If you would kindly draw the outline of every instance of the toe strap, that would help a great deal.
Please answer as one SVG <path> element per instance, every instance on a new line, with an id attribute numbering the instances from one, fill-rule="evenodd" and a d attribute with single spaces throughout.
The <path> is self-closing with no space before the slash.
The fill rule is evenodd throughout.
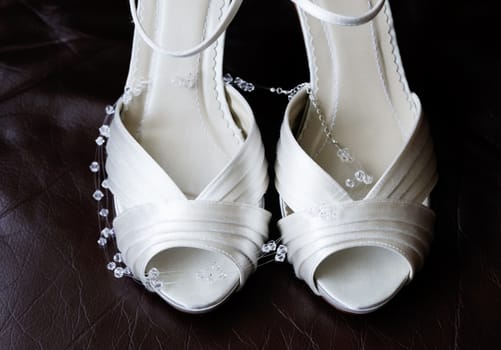
<path id="1" fill-rule="evenodd" d="M 115 219 L 114 224 L 118 247 L 122 254 L 124 261 L 131 270 L 135 277 L 146 283 L 146 266 L 156 255 L 168 249 L 184 247 L 195 248 L 216 252 L 225 255 L 233 261 L 240 271 L 240 282 L 241 286 L 256 267 L 260 248 L 267 236 L 270 214 L 259 207 L 242 204 L 198 200 L 194 201 L 186 200 L 168 202 L 162 205 L 154 204 L 148 204 L 132 208 L 123 212 Z"/>
<path id="2" fill-rule="evenodd" d="M 289 260 L 294 266 L 296 275 L 306 281 L 312 289 L 318 294 L 314 277 L 316 269 L 324 259 L 335 253 L 345 249 L 363 246 L 371 246 L 389 249 L 403 257 L 409 263 L 409 279 L 422 265 L 432 239 L 432 232 L 435 216 L 433 212 L 425 206 L 408 202 L 389 200 L 367 200 L 343 203 L 331 206 L 323 206 L 307 212 L 297 212 L 282 219 L 279 223 L 284 242 L 288 246 L 289 254 Z"/>

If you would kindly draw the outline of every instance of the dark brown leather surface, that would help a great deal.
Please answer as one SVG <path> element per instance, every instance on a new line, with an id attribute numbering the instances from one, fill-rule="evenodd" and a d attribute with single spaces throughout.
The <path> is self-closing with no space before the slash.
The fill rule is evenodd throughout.
<path id="1" fill-rule="evenodd" d="M 411 87 L 419 94 L 429 118 L 439 160 L 440 182 L 432 198 L 438 217 L 435 242 L 424 269 L 389 305 L 371 315 L 355 316 L 340 313 L 311 293 L 304 283 L 294 278 L 290 265 L 266 265 L 250 278 L 244 289 L 214 313 L 196 316 L 179 313 L 130 280 L 115 280 L 105 268 L 106 260 L 96 244 L 98 238 L 92 178 L 87 168 L 94 155 L 93 141 L 103 117 L 103 107 L 120 96 L 128 69 L 132 29 L 126 0 L 0 0 L 0 349 L 438 349 L 501 349 L 501 173 L 501 115 L 499 107 L 499 30 L 494 13 L 495 2 L 412 0 L 392 1 L 400 47 Z M 252 0 L 245 3 L 228 34 L 225 68 L 231 73 L 268 86 L 294 86 L 308 77 L 300 30 L 293 7 L 285 0 Z M 286 99 L 259 92 L 247 94 L 259 121 L 271 164 Z M 271 189 L 267 202 L 278 220 L 277 197 Z"/>

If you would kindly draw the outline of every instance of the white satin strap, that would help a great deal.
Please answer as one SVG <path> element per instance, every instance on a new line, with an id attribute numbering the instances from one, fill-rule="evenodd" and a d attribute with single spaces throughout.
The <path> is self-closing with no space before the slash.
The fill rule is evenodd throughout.
<path id="1" fill-rule="evenodd" d="M 170 248 L 187 247 L 213 251 L 227 256 L 234 262 L 240 272 L 241 286 L 257 265 L 258 253 L 267 235 L 268 228 L 267 223 L 270 218 L 269 212 L 258 207 L 244 204 L 197 200 L 182 200 L 180 201 L 170 201 L 163 204 L 148 204 L 126 210 L 114 220 L 114 226 L 117 233 L 117 243 L 120 248 L 124 260 L 135 276 L 145 282 L 145 270 L 150 260 L 158 254 Z"/>
<path id="2" fill-rule="evenodd" d="M 409 279 L 412 279 L 414 272 L 421 268 L 430 245 L 435 215 L 431 210 L 421 205 L 401 201 L 383 200 L 366 200 L 354 202 L 347 202 L 320 209 L 330 215 L 326 217 L 304 212 L 296 212 L 282 219 L 279 224 L 284 242 L 288 247 L 289 255 L 289 260 L 294 266 L 296 274 L 307 282 L 314 291 L 318 292 L 314 278 L 317 267 L 324 259 L 333 254 L 344 249 L 363 246 L 375 246 L 391 250 L 405 258 L 409 265 Z"/>
<path id="3" fill-rule="evenodd" d="M 214 43 L 224 32 L 235 17 L 241 5 L 243 0 L 232 0 L 226 11 L 222 17 L 220 22 L 212 33 L 208 34 L 204 40 L 196 46 L 189 49 L 178 51 L 172 51 L 155 43 L 149 36 L 142 24 L 137 13 L 136 0 L 129 0 L 130 11 L 137 30 L 142 39 L 154 50 L 159 53 L 175 57 L 187 57 L 192 56 L 204 50 Z"/>
<path id="4" fill-rule="evenodd" d="M 282 199 L 293 213 L 280 220 L 279 227 L 285 243 L 289 249 L 289 261 L 294 265 L 297 275 L 308 283 L 313 290 L 317 291 L 314 279 L 315 272 L 319 264 L 330 255 L 343 249 L 360 246 L 377 246 L 389 249 L 404 257 L 409 264 L 410 279 L 416 270 L 420 268 L 431 241 L 434 216 L 432 211 L 421 204 L 429 195 L 437 180 L 436 162 L 433 154 L 431 138 L 417 96 L 413 95 L 417 111 L 415 128 L 401 152 L 365 198 L 354 202 L 344 189 L 312 159 L 306 154 L 297 141 L 292 131 L 298 123 L 297 118 L 302 116 L 300 110 L 308 98 L 304 90 L 296 95 L 290 103 L 282 126 L 276 165 L 276 187 Z"/>
<path id="5" fill-rule="evenodd" d="M 379 0 L 375 5 L 371 7 L 369 11 L 360 16 L 348 16 L 339 14 L 326 10 L 319 6 L 315 4 L 310 0 L 290 0 L 295 4 L 302 10 L 312 16 L 313 16 L 322 21 L 337 25 L 344 26 L 355 26 L 367 23 L 376 17 L 383 7 L 386 0 Z"/>

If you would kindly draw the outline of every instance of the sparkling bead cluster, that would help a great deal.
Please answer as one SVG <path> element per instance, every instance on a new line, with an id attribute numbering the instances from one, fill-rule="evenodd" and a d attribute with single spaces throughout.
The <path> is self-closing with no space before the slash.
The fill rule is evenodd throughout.
<path id="1" fill-rule="evenodd" d="M 104 167 L 105 151 L 105 145 L 110 135 L 110 124 L 115 112 L 115 107 L 110 105 L 105 108 L 106 116 L 104 122 L 99 128 L 99 136 L 94 140 L 97 146 L 96 153 L 96 159 L 90 164 L 89 169 L 94 176 L 96 188 L 92 194 L 93 199 L 97 202 L 97 210 L 100 233 L 97 243 L 99 247 L 103 248 L 107 256 L 109 250 L 114 251 L 106 266 L 107 270 L 113 273 L 114 277 L 119 279 L 128 276 L 132 276 L 132 272 L 124 263 L 121 253 L 117 251 L 115 236 L 115 232 L 111 224 L 110 214 L 111 201 L 109 189 L 109 182 L 106 176 Z"/>
<path id="2" fill-rule="evenodd" d="M 192 89 L 196 87 L 197 85 L 197 78 L 193 73 L 189 73 L 187 77 L 184 77 L 178 76 L 172 79 L 171 78 L 171 83 L 176 86 L 182 88 Z"/>
<path id="3" fill-rule="evenodd" d="M 318 102 L 315 97 L 310 86 L 308 84 L 306 90 L 308 94 L 310 102 L 317 115 L 326 138 L 337 150 L 336 154 L 340 161 L 346 164 L 350 164 L 354 171 L 353 174 L 353 178 L 349 178 L 345 180 L 345 187 L 349 189 L 353 189 L 360 185 L 371 185 L 373 182 L 373 177 L 366 172 L 354 158 L 348 148 L 342 146 L 334 137 L 331 130 L 326 121 Z"/>
<path id="4" fill-rule="evenodd" d="M 279 87 L 272 87 L 268 88 L 261 86 L 256 86 L 259 88 L 268 90 L 269 92 L 280 95 L 287 95 L 288 99 L 290 100 L 300 91 L 305 88 L 311 104 L 315 111 L 321 124 L 322 130 L 330 144 L 337 148 L 336 154 L 340 161 L 350 166 L 353 172 L 353 176 L 345 180 L 344 184 L 347 189 L 351 190 L 361 185 L 365 185 L 367 186 L 373 184 L 373 177 L 366 172 L 362 167 L 359 162 L 356 161 L 348 148 L 342 146 L 334 137 L 330 127 L 328 125 L 317 100 L 314 95 L 309 83 L 302 83 L 291 89 L 286 89 Z M 254 91 L 256 87 L 255 85 L 240 78 L 233 78 L 230 74 L 226 74 L 223 79 L 226 84 L 231 84 L 246 92 L 250 92 Z"/>
<path id="5" fill-rule="evenodd" d="M 213 263 L 209 268 L 204 271 L 196 273 L 197 277 L 205 282 L 214 283 L 220 280 L 226 279 L 229 276 L 225 272 L 220 265 L 215 262 L 213 262 Z"/>
<path id="6" fill-rule="evenodd" d="M 307 214 L 314 217 L 317 217 L 324 220 L 332 220 L 336 218 L 337 216 L 337 212 L 336 208 L 327 204 L 323 205 L 317 206 L 315 206 L 308 209 L 306 211 Z"/>
<path id="7" fill-rule="evenodd" d="M 355 171 L 354 178 L 351 178 L 347 179 L 345 183 L 346 187 L 350 188 L 354 188 L 359 184 L 371 185 L 373 182 L 373 177 L 362 170 Z"/>
<path id="8" fill-rule="evenodd" d="M 157 291 L 163 288 L 164 284 L 159 278 L 160 277 L 160 273 L 158 269 L 156 268 L 151 268 L 146 275 L 144 285 L 147 290 L 153 292 Z"/>
<path id="9" fill-rule="evenodd" d="M 278 245 L 276 241 L 272 240 L 262 245 L 261 249 L 262 253 L 267 254 L 273 253 L 274 251 L 275 255 L 274 260 L 278 262 L 284 262 L 287 256 L 288 250 L 286 246 L 282 244 Z"/>
<path id="10" fill-rule="evenodd" d="M 225 84 L 229 84 L 233 85 L 237 87 L 241 90 L 245 92 L 253 92 L 255 89 L 255 85 L 242 79 L 239 77 L 234 78 L 228 73 L 224 75 L 223 80 Z"/>
<path id="11" fill-rule="evenodd" d="M 124 104 L 126 108 L 134 98 L 139 96 L 147 89 L 149 82 L 143 79 L 139 81 L 132 87 L 126 87 L 124 93 L 122 96 L 123 105 Z"/>

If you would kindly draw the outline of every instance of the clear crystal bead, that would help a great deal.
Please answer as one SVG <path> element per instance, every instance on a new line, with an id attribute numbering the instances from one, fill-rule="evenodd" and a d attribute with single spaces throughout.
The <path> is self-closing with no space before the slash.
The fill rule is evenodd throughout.
<path id="1" fill-rule="evenodd" d="M 345 162 L 349 163 L 353 162 L 353 158 L 348 148 L 338 149 L 337 154 L 338 158 L 343 162 Z"/>
<path id="2" fill-rule="evenodd" d="M 101 236 L 107 239 L 108 237 L 109 239 L 110 233 L 110 229 L 108 228 L 103 228 L 105 229 L 101 230 Z"/>
<path id="3" fill-rule="evenodd" d="M 374 180 L 373 176 L 369 175 L 366 175 L 365 180 L 364 178 L 364 182 L 366 185 L 370 185 L 372 184 Z"/>
<path id="4" fill-rule="evenodd" d="M 107 239 L 103 237 L 100 237 L 97 241 L 98 245 L 102 247 L 106 246 L 107 242 Z"/>
<path id="5" fill-rule="evenodd" d="M 269 253 L 275 251 L 277 248 L 276 242 L 272 240 L 264 244 L 261 249 L 263 253 Z"/>
<path id="6" fill-rule="evenodd" d="M 105 111 L 107 115 L 111 115 L 115 114 L 115 109 L 112 105 L 108 105 L 107 107 L 106 105 Z"/>
<path id="7" fill-rule="evenodd" d="M 143 91 L 143 87 L 139 85 L 137 86 L 135 86 L 132 90 L 132 92 L 133 96 L 137 97 L 137 96 L 141 95 L 142 91 Z"/>
<path id="8" fill-rule="evenodd" d="M 147 275 L 148 279 L 153 280 L 155 280 L 159 278 L 160 274 L 159 270 L 157 268 L 154 268 L 150 269 Z"/>
<path id="9" fill-rule="evenodd" d="M 93 194 L 93 198 L 97 201 L 103 200 L 101 199 L 104 198 L 104 195 L 102 191 L 98 190 L 96 190 Z"/>
<path id="10" fill-rule="evenodd" d="M 96 173 L 100 170 L 100 166 L 98 162 L 96 161 L 95 161 L 90 164 L 89 168 L 91 172 Z"/>
<path id="11" fill-rule="evenodd" d="M 158 290 L 163 288 L 164 283 L 162 281 L 156 280 L 155 281 L 151 281 L 150 284 L 152 289 L 154 290 Z"/>
<path id="12" fill-rule="evenodd" d="M 104 137 L 109 138 L 110 136 L 110 127 L 107 125 L 102 125 L 99 129 L 100 135 Z"/>
<path id="13" fill-rule="evenodd" d="M 227 73 L 223 76 L 223 80 L 225 84 L 229 84 L 233 82 L 233 76 L 232 78 L 231 74 Z"/>
<path id="14" fill-rule="evenodd" d="M 286 258 L 286 256 L 285 255 L 281 255 L 277 254 L 276 256 L 275 254 L 275 261 L 280 262 L 284 262 Z"/>
<path id="15" fill-rule="evenodd" d="M 346 187 L 347 187 L 351 189 L 355 187 L 355 181 L 352 179 L 346 179 L 345 183 Z"/>
<path id="16" fill-rule="evenodd" d="M 99 215 L 103 217 L 107 217 L 109 214 L 109 210 L 104 208 L 99 211 Z"/>
<path id="17" fill-rule="evenodd" d="M 359 170 L 355 172 L 355 178 L 358 182 L 363 183 L 369 185 L 373 183 L 373 177 L 369 175 L 364 171 L 363 170 Z"/>
<path id="18" fill-rule="evenodd" d="M 247 92 L 251 92 L 255 90 L 255 86 L 251 83 L 244 80 L 238 77 L 234 80 L 234 84 L 238 86 L 241 90 Z"/>
<path id="19" fill-rule="evenodd" d="M 102 146 L 105 142 L 105 140 L 102 136 L 98 136 L 100 137 L 96 138 L 95 142 L 98 146 Z"/>
<path id="20" fill-rule="evenodd" d="M 127 266 L 124 269 L 124 275 L 127 276 L 133 276 L 131 269 Z"/>
<path id="21" fill-rule="evenodd" d="M 107 265 L 107 269 L 111 271 L 115 270 L 115 269 L 117 266 L 115 262 L 109 262 Z"/>
<path id="22" fill-rule="evenodd" d="M 275 261 L 280 262 L 284 262 L 286 258 L 288 250 L 288 249 L 285 245 L 281 245 L 277 248 L 277 252 L 275 256 Z"/>
<path id="23" fill-rule="evenodd" d="M 121 253 L 117 253 L 113 256 L 113 260 L 118 263 L 121 263 L 122 261 L 122 257 Z"/>
<path id="24" fill-rule="evenodd" d="M 363 171 L 361 170 L 357 170 L 359 171 L 356 171 L 354 175 L 356 180 L 360 182 L 364 182 L 366 177 L 366 173 Z"/>
<path id="25" fill-rule="evenodd" d="M 120 267 L 117 267 L 114 271 L 114 277 L 118 279 L 122 278 L 124 276 L 125 272 L 124 268 Z"/>
<path id="26" fill-rule="evenodd" d="M 288 250 L 287 246 L 283 245 L 280 245 L 277 249 L 277 254 L 287 254 L 288 252 Z"/>
<path id="27" fill-rule="evenodd" d="M 109 181 L 108 179 L 104 179 L 101 184 L 101 186 L 105 189 L 109 189 Z"/>
<path id="28" fill-rule="evenodd" d="M 323 219 L 330 219 L 336 216 L 336 214 L 335 209 L 329 206 L 321 206 L 319 209 L 318 216 Z"/>
<path id="29" fill-rule="evenodd" d="M 131 89 L 130 87 L 126 87 L 122 96 L 122 100 L 125 105 L 127 105 L 131 102 L 133 98 L 133 93 L 132 95 Z"/>

